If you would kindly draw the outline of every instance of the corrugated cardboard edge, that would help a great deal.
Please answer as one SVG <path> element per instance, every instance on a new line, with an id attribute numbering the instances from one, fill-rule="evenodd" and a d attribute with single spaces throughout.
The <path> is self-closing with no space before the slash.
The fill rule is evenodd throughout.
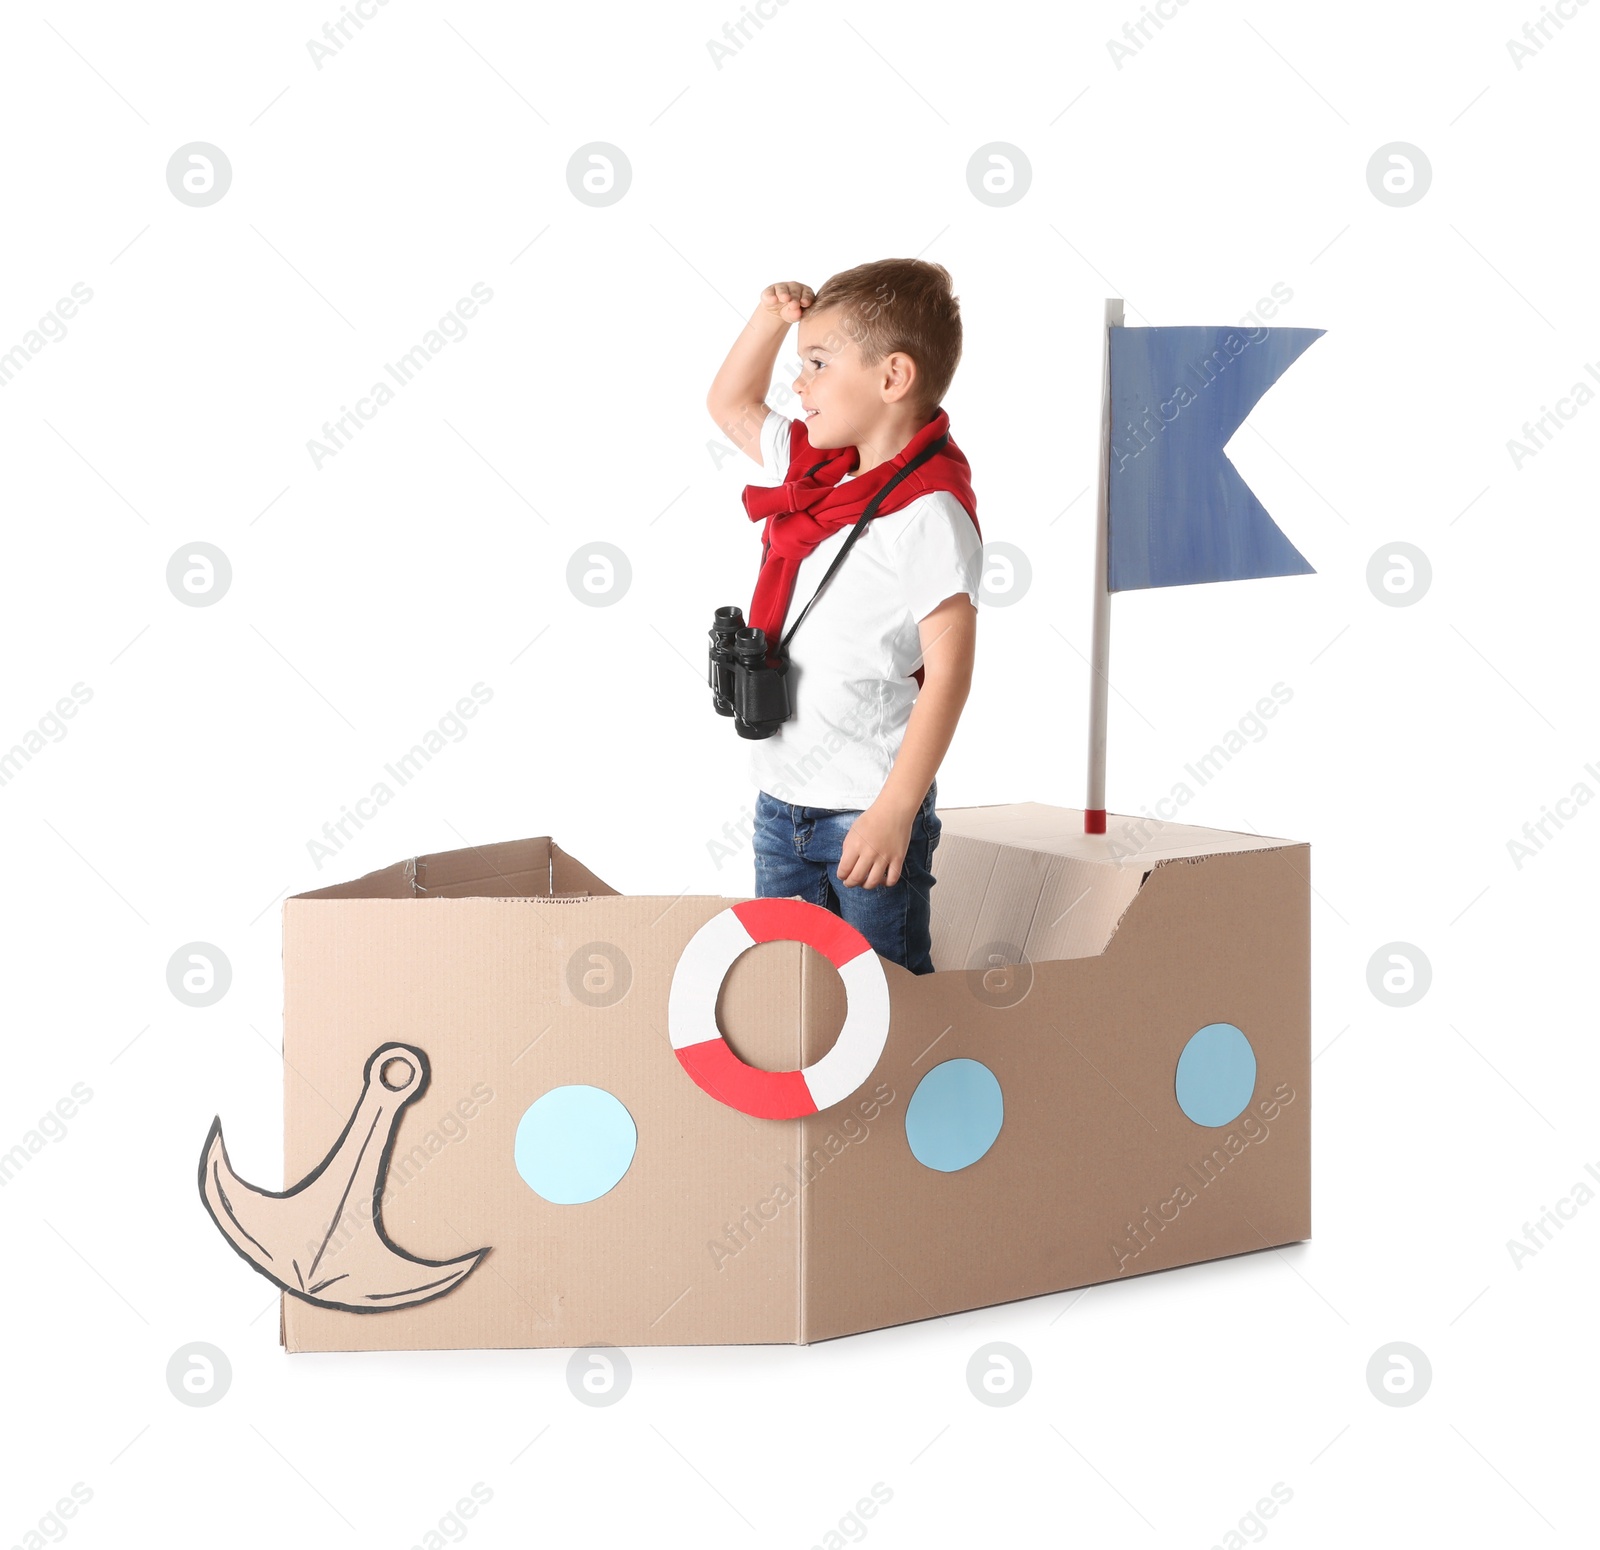
<path id="1" fill-rule="evenodd" d="M 413 856 L 353 879 L 292 895 L 296 899 L 382 899 L 471 896 L 555 898 L 559 897 L 616 896 L 620 893 L 546 835 Z M 540 878 L 540 885 L 532 889 L 518 886 L 516 878 Z"/>
<path id="2" fill-rule="evenodd" d="M 1141 876 L 1139 887 L 1117 919 L 1102 951 L 1108 950 L 1124 920 L 1137 902 L 1145 886 L 1154 872 L 1161 867 L 1203 864 L 1223 855 L 1246 854 L 1268 854 L 1282 850 L 1305 849 L 1309 854 L 1309 842 L 1285 840 L 1278 844 L 1258 847 L 1245 852 L 1217 852 L 1212 854 L 1197 856 L 1156 858 Z"/>

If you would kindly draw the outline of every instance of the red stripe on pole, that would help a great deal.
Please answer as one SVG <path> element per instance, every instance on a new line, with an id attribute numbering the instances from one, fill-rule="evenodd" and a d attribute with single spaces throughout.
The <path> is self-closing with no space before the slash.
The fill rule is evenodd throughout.
<path id="1" fill-rule="evenodd" d="M 731 907 L 755 943 L 788 940 L 800 941 L 823 953 L 838 969 L 871 947 L 865 937 L 841 917 L 806 902 L 789 899 L 764 898 L 737 903 Z"/>
<path id="2" fill-rule="evenodd" d="M 817 1107 L 800 1071 L 770 1072 L 751 1067 L 738 1058 L 722 1037 L 718 1037 L 678 1049 L 676 1053 L 687 1074 L 700 1088 L 719 1101 L 751 1116 L 774 1119 L 790 1119 L 817 1113 Z"/>
<path id="3" fill-rule="evenodd" d="M 1084 814 L 1084 833 L 1089 834 L 1102 834 L 1106 833 L 1107 814 L 1105 809 L 1087 809 Z"/>

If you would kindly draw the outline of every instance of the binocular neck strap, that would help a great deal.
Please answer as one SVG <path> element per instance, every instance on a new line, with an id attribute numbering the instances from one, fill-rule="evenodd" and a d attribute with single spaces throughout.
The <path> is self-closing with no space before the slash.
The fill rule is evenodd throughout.
<path id="1" fill-rule="evenodd" d="M 815 604 L 853 545 L 868 524 L 878 513 L 882 503 L 895 487 L 925 462 L 942 451 L 950 438 L 947 432 L 929 444 L 890 477 L 879 491 L 874 494 L 810 600 L 780 641 L 777 654 L 781 656 L 786 653 L 789 640 Z"/>

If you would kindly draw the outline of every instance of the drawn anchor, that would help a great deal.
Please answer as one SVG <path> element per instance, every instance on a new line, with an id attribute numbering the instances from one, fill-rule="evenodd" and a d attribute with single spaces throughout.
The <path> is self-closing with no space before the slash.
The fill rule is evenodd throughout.
<path id="1" fill-rule="evenodd" d="M 206 1209 L 237 1252 L 280 1288 L 315 1305 L 368 1313 L 422 1303 L 446 1294 L 465 1279 L 489 1251 L 487 1247 L 453 1260 L 435 1261 L 414 1256 L 392 1242 L 382 1224 L 381 1203 L 398 1122 L 404 1109 L 424 1092 L 430 1080 L 430 1065 L 423 1049 L 391 1043 L 376 1050 L 365 1063 L 362 1092 L 351 1116 L 326 1158 L 296 1186 L 282 1192 L 262 1191 L 239 1178 L 229 1162 L 219 1116 L 212 1122 L 199 1165 L 199 1188 Z M 358 1228 L 348 1242 L 336 1246 L 334 1238 L 354 1214 Z M 370 1208 L 370 1233 L 358 1213 Z"/>

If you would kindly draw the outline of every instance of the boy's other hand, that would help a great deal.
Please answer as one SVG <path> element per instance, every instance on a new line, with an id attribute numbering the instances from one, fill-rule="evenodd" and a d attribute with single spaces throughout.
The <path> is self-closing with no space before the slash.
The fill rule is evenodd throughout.
<path id="1" fill-rule="evenodd" d="M 761 306 L 765 311 L 787 323 L 797 323 L 814 300 L 814 291 L 799 281 L 776 282 L 766 287 L 761 295 Z"/>
<path id="2" fill-rule="evenodd" d="M 841 846 L 841 859 L 837 872 L 838 880 L 846 886 L 864 886 L 870 889 L 882 884 L 892 887 L 898 883 L 916 815 L 876 802 L 860 814 L 849 830 Z"/>

